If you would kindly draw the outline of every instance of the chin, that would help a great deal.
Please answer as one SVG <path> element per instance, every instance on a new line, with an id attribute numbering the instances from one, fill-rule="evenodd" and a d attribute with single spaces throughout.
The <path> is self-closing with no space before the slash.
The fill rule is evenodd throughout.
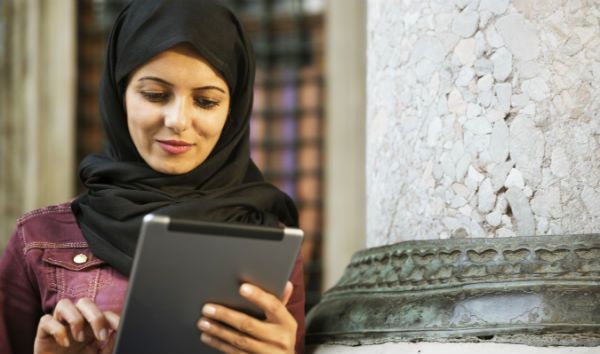
<path id="1" fill-rule="evenodd" d="M 187 166 L 182 166 L 181 164 L 173 165 L 165 164 L 162 164 L 158 165 L 150 165 L 150 167 L 156 171 L 164 174 L 173 175 L 179 175 L 184 174 L 189 172 L 194 168 L 190 168 Z"/>

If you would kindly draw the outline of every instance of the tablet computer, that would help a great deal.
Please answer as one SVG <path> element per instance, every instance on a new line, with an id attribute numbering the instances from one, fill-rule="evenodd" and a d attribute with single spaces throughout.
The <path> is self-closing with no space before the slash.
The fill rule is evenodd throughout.
<path id="1" fill-rule="evenodd" d="M 219 352 L 201 342 L 200 333 L 196 324 L 200 317 L 203 305 L 208 302 L 222 304 L 260 318 L 265 316 L 260 309 L 239 295 L 239 287 L 244 282 L 252 283 L 277 296 L 281 297 L 294 265 L 304 233 L 297 228 L 277 228 L 240 224 L 213 223 L 176 219 L 161 215 L 149 214 L 144 218 L 136 251 L 114 350 L 114 354 L 191 354 L 200 353 L 211 354 Z"/>

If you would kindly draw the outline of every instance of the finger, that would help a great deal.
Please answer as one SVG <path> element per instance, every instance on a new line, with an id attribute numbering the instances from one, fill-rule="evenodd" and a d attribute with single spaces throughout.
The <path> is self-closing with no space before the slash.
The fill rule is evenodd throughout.
<path id="1" fill-rule="evenodd" d="M 52 338 L 60 345 L 64 347 L 69 347 L 70 343 L 68 336 L 67 328 L 65 326 L 52 316 L 46 313 L 40 320 L 38 325 L 36 337 L 43 339 L 47 339 Z"/>
<path id="2" fill-rule="evenodd" d="M 115 331 L 117 330 L 120 318 L 120 316 L 110 311 L 104 313 L 107 320 L 111 327 L 114 331 L 109 335 L 109 339 L 107 343 L 101 349 L 101 354 L 112 354 L 116 339 Z"/>
<path id="3" fill-rule="evenodd" d="M 260 340 L 269 340 L 268 333 L 273 330 L 273 325 L 263 322 L 253 317 L 235 310 L 233 310 L 223 306 L 211 304 L 206 304 L 203 308 L 203 314 L 206 318 L 221 322 L 243 333 Z M 201 324 L 202 318 L 197 325 L 202 330 Z"/>
<path id="4" fill-rule="evenodd" d="M 100 353 L 103 354 L 109 354 L 113 353 L 114 343 L 115 345 L 116 336 L 114 335 L 112 335 L 108 338 L 110 338 L 107 344 L 102 348 L 101 349 Z"/>
<path id="5" fill-rule="evenodd" d="M 204 332 L 201 336 L 202 342 L 226 354 L 242 354 L 247 352 L 238 349 L 224 342 L 223 342 L 216 338 L 210 336 L 205 333 Z"/>
<path id="6" fill-rule="evenodd" d="M 62 322 L 67 322 L 70 327 L 72 337 L 79 342 L 84 342 L 85 338 L 84 330 L 85 322 L 83 317 L 80 312 L 74 304 L 68 299 L 61 299 L 57 304 L 54 311 L 54 317 L 57 321 Z"/>
<path id="7" fill-rule="evenodd" d="M 249 283 L 245 283 L 240 288 L 240 294 L 263 310 L 269 322 L 278 323 L 286 323 L 294 319 L 287 310 L 282 302 L 275 296 Z"/>
<path id="8" fill-rule="evenodd" d="M 292 283 L 288 281 L 286 284 L 284 292 L 282 299 L 282 303 L 285 305 L 287 305 L 290 299 L 293 292 L 293 288 L 294 288 Z"/>
<path id="9" fill-rule="evenodd" d="M 111 329 L 115 330 L 116 331 L 118 329 L 120 320 L 120 316 L 115 313 L 111 311 L 106 311 L 105 310 L 104 315 Z"/>
<path id="10" fill-rule="evenodd" d="M 107 344 L 102 348 L 101 349 L 100 353 L 103 354 L 109 354 L 113 353 L 113 351 L 116 339 L 116 335 L 112 335 L 108 338 L 110 338 Z"/>
<path id="11" fill-rule="evenodd" d="M 231 328 L 228 328 L 214 321 L 211 321 L 206 318 L 202 318 L 199 322 L 199 327 L 202 331 L 210 336 L 228 344 L 240 350 L 253 353 L 273 353 L 277 350 L 270 345 L 259 341 L 249 336 L 245 333 L 239 332 Z"/>
<path id="12" fill-rule="evenodd" d="M 88 322 L 92 329 L 96 338 L 101 341 L 105 341 L 108 337 L 108 329 L 110 328 L 105 317 L 103 313 L 97 306 L 93 301 L 87 298 L 83 298 L 77 301 L 76 306 L 87 322 Z"/>

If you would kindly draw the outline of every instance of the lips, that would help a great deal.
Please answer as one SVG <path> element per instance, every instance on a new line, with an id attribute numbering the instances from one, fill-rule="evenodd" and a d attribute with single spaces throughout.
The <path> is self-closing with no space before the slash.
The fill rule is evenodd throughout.
<path id="1" fill-rule="evenodd" d="M 170 154 L 176 155 L 184 153 L 190 150 L 195 144 L 188 143 L 184 141 L 174 140 L 156 140 L 163 150 Z"/>

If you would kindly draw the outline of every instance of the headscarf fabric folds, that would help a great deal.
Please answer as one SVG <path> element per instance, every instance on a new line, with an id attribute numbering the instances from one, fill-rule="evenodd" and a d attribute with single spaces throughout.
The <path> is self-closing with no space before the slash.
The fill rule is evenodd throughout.
<path id="1" fill-rule="evenodd" d="M 93 253 L 110 264 L 125 275 L 129 275 L 142 220 L 145 215 L 151 212 L 199 220 L 247 223 L 275 226 L 281 223 L 291 226 L 298 226 L 297 211 L 290 197 L 264 180 L 262 175 L 250 158 L 249 137 L 249 121 L 252 109 L 255 62 L 251 45 L 239 22 L 230 10 L 211 0 L 136 0 L 127 5 L 117 18 L 109 38 L 105 65 L 100 87 L 100 111 L 107 139 L 103 152 L 87 156 L 80 165 L 79 175 L 87 190 L 73 201 L 72 208 L 78 223 Z M 218 143 L 205 161 L 190 172 L 180 175 L 167 175 L 154 170 L 146 164 L 137 151 L 128 131 L 123 99 L 129 73 L 158 54 L 180 43 L 189 44 L 223 76 L 231 94 L 230 112 Z"/>

